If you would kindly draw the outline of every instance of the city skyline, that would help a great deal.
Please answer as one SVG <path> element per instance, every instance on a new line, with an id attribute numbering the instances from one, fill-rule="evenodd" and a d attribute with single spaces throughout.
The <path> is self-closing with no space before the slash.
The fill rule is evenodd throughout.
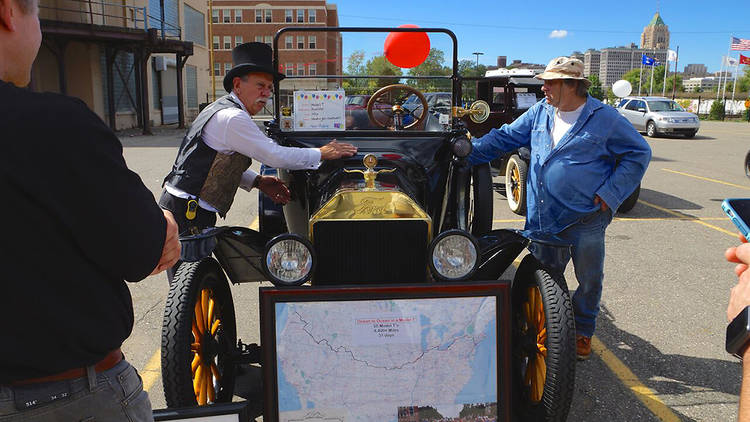
<path id="1" fill-rule="evenodd" d="M 535 2 L 533 9 L 522 3 L 501 3 L 483 0 L 473 2 L 471 8 L 427 8 L 418 2 L 406 3 L 385 0 L 377 3 L 352 0 L 332 0 L 337 7 L 341 26 L 397 26 L 403 24 L 415 24 L 422 27 L 444 27 L 453 31 L 458 38 L 459 60 L 478 60 L 472 52 L 482 52 L 478 63 L 490 66 L 496 64 L 497 56 L 506 56 L 509 64 L 514 60 L 544 64 L 555 57 L 589 49 L 601 49 L 639 44 L 641 34 L 657 11 L 657 1 L 632 1 L 627 9 L 617 2 L 580 2 L 568 7 L 562 7 L 560 3 L 546 0 Z M 682 71 L 687 64 L 705 64 L 710 73 L 720 71 L 721 57 L 727 54 L 730 37 L 750 38 L 750 26 L 743 24 L 737 16 L 750 16 L 750 3 L 738 3 L 727 8 L 707 7 L 705 1 L 660 1 L 658 10 L 670 33 L 670 49 L 681 48 L 677 71 Z M 343 46 L 344 61 L 355 50 L 365 50 L 366 59 L 382 53 L 382 44 L 373 40 Z M 739 52 L 731 51 L 730 56 L 737 57 Z"/>

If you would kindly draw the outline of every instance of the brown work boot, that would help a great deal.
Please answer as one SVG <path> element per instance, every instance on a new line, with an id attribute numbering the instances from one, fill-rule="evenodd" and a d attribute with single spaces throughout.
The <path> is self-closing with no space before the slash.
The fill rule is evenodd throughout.
<path id="1" fill-rule="evenodd" d="M 586 360 L 590 358 L 591 352 L 591 338 L 581 335 L 576 335 L 576 352 L 578 360 Z"/>

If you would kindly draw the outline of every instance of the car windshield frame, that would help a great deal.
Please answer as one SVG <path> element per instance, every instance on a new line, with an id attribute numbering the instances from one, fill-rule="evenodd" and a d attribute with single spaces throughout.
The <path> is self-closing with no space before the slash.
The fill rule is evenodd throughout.
<path id="1" fill-rule="evenodd" d="M 651 112 L 659 112 L 682 111 L 686 111 L 678 103 L 674 101 L 669 99 L 663 100 L 646 100 L 648 107 Z M 657 104 L 668 104 L 664 107 L 660 106 L 655 107 L 653 106 Z"/>
<path id="2" fill-rule="evenodd" d="M 452 45 L 451 70 L 451 75 L 408 76 L 407 79 L 414 79 L 449 80 L 451 88 L 451 106 L 456 107 L 460 105 L 461 79 L 458 72 L 458 44 L 456 35 L 450 30 L 445 28 L 379 27 L 321 27 L 299 26 L 290 26 L 279 29 L 274 36 L 272 47 L 273 69 L 280 69 L 279 52 L 279 46 L 282 41 L 284 34 L 291 32 L 300 33 L 325 33 L 329 32 L 336 33 L 380 33 L 403 32 L 433 33 L 444 34 L 450 37 Z M 336 133 L 347 132 L 356 132 L 360 133 L 369 132 L 377 133 L 381 136 L 388 132 L 393 132 L 402 136 L 406 134 L 410 135 L 427 134 L 433 136 L 437 133 L 451 132 L 461 128 L 460 119 L 454 116 L 450 119 L 443 132 L 416 130 L 411 129 L 386 131 L 382 130 L 345 129 Z M 320 74 L 316 75 L 293 75 L 285 76 L 285 80 L 320 79 L 336 79 L 342 81 L 346 79 L 380 79 L 395 78 L 391 75 L 345 75 L 343 73 L 339 75 Z M 280 79 L 274 79 L 274 99 L 273 104 L 276 123 L 281 117 L 281 98 Z M 326 134 L 331 131 L 304 131 L 305 136 L 313 136 Z M 293 131 L 288 133 L 301 133 Z"/>

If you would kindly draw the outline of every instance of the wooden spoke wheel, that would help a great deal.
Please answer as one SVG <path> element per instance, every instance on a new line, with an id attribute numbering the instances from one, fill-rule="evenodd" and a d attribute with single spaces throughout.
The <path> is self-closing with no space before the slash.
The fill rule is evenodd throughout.
<path id="1" fill-rule="evenodd" d="M 375 92 L 370 98 L 367 104 L 367 111 L 370 121 L 377 126 L 394 130 L 398 129 L 396 109 L 400 112 L 403 129 L 408 129 L 422 123 L 427 118 L 428 106 L 427 101 L 422 93 L 417 89 L 407 85 L 401 84 L 393 84 L 384 87 Z M 414 94 L 420 103 L 415 107 L 411 106 L 404 107 L 403 105 L 407 98 L 413 94 Z"/>
<path id="2" fill-rule="evenodd" d="M 531 255 L 527 255 L 520 264 L 513 282 L 512 295 L 512 326 L 513 411 L 519 421 L 565 421 L 572 401 L 575 377 L 576 350 L 574 320 L 571 303 L 564 279 L 557 280 Z"/>
<path id="3" fill-rule="evenodd" d="M 518 155 L 514 153 L 509 159 L 506 168 L 505 179 L 506 177 L 506 194 L 508 205 L 512 212 L 520 215 L 524 215 L 526 210 L 526 183 L 528 168 L 527 162 Z"/>
<path id="4" fill-rule="evenodd" d="M 182 263 L 179 268 L 171 285 L 165 309 L 162 333 L 162 376 L 167 407 L 183 407 L 231 401 L 234 389 L 235 365 L 231 358 L 236 348 L 236 324 L 233 303 L 228 283 L 218 263 L 210 257 L 198 262 Z"/>

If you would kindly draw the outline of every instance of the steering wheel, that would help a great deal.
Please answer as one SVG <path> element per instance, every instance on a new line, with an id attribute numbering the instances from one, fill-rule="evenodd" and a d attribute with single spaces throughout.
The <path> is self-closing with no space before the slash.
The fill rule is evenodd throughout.
<path id="1" fill-rule="evenodd" d="M 417 89 L 407 85 L 401 84 L 393 84 L 384 87 L 375 92 L 370 98 L 367 104 L 367 111 L 370 121 L 375 125 L 393 130 L 407 129 L 419 125 L 426 119 L 428 106 L 427 101 L 422 93 Z M 403 105 L 407 98 L 412 94 L 416 96 L 420 104 L 416 107 L 404 107 Z M 414 120 L 405 125 L 403 124 L 404 118 L 409 116 Z"/>

